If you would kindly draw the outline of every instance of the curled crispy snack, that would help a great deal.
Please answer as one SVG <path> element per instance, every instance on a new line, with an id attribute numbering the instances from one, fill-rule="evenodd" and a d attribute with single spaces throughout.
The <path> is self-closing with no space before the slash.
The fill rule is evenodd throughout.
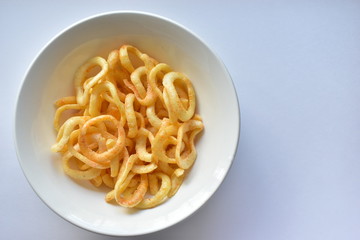
<path id="1" fill-rule="evenodd" d="M 134 110 L 134 106 L 133 106 L 135 98 L 134 94 L 128 94 L 125 99 L 125 112 L 127 123 L 129 129 L 128 134 L 127 134 L 129 138 L 134 138 L 137 134 L 138 130 L 138 126 L 135 112 Z"/>
<path id="2" fill-rule="evenodd" d="M 176 138 L 174 137 L 178 131 L 178 125 L 173 125 L 168 122 L 170 121 L 164 121 L 163 124 L 157 133 L 153 141 L 152 147 L 152 151 L 154 156 L 157 160 L 162 161 L 169 163 L 176 163 L 176 159 L 168 156 L 167 157 L 166 150 L 170 145 L 177 145 L 178 142 Z"/>
<path id="3" fill-rule="evenodd" d="M 79 68 L 75 74 L 75 79 L 74 81 L 76 94 L 76 98 L 79 105 L 85 105 L 88 103 L 90 90 L 96 84 L 103 78 L 104 78 L 106 74 L 108 71 L 108 64 L 105 59 L 104 59 L 100 57 L 96 57 L 89 59 L 86 63 Z M 88 73 L 91 69 L 95 67 L 96 66 L 100 66 L 102 70 L 93 77 L 86 79 Z"/>
<path id="4" fill-rule="evenodd" d="M 73 157 L 71 153 L 67 152 L 63 157 L 63 168 L 65 173 L 71 177 L 75 179 L 86 180 L 90 180 L 95 178 L 99 176 L 101 172 L 101 169 L 94 168 L 90 167 L 88 169 L 84 170 L 77 170 L 70 167 L 69 162 L 72 157 Z"/>
<path id="5" fill-rule="evenodd" d="M 136 189 L 130 196 L 126 198 L 120 195 L 124 192 L 125 188 L 123 188 L 115 186 L 115 198 L 118 204 L 125 207 L 134 207 L 140 203 L 143 199 L 147 191 L 148 185 L 148 179 L 147 174 L 141 174 L 141 179 L 139 184 Z"/>
<path id="6" fill-rule="evenodd" d="M 178 190 L 180 187 L 183 181 L 185 176 L 184 171 L 184 169 L 178 168 L 171 174 L 171 188 L 168 194 L 168 196 L 169 198 L 175 195 Z"/>
<path id="7" fill-rule="evenodd" d="M 60 125 L 60 117 L 63 112 L 67 110 L 79 110 L 84 109 L 84 106 L 82 106 L 78 104 L 66 104 L 61 106 L 56 110 L 54 120 L 54 126 L 57 131 L 59 131 Z"/>
<path id="8" fill-rule="evenodd" d="M 177 72 L 170 72 L 165 75 L 163 80 L 164 88 L 164 98 L 166 106 L 168 110 L 174 117 L 174 119 L 178 119 L 184 122 L 191 119 L 194 114 L 195 110 L 195 94 L 194 90 L 190 81 L 184 74 Z M 187 110 L 180 99 L 174 84 L 175 80 L 180 80 L 186 85 L 189 104 L 188 102 L 188 106 Z M 175 121 L 170 118 L 170 120 Z"/>
<path id="9" fill-rule="evenodd" d="M 132 72 L 130 78 L 132 83 L 125 79 L 124 82 L 127 87 L 132 90 L 135 95 L 136 98 L 140 104 L 144 106 L 148 106 L 152 105 L 155 101 L 156 100 L 156 96 L 154 91 L 152 87 L 148 82 L 147 79 L 148 79 L 147 68 L 144 66 L 138 68 Z M 145 91 L 145 87 L 142 78 L 146 79 L 147 88 Z"/>
<path id="10" fill-rule="evenodd" d="M 70 138 L 68 142 L 68 151 L 75 157 L 79 160 L 93 168 L 104 169 L 108 168 L 110 164 L 110 161 L 98 162 L 90 159 L 85 156 L 81 153 L 79 147 L 79 143 L 75 144 L 75 141 L 77 141 L 80 131 L 81 130 L 77 129 L 70 134 Z"/>
<path id="11" fill-rule="evenodd" d="M 122 126 L 124 125 L 126 121 L 125 116 L 124 103 L 121 102 L 119 97 L 118 92 L 115 87 L 111 82 L 106 81 L 99 84 L 94 87 L 92 92 L 91 94 L 89 106 L 89 114 L 91 117 L 95 117 L 99 115 L 100 115 L 100 111 L 101 107 L 102 99 L 106 100 L 110 103 L 112 103 L 116 106 L 118 111 L 120 114 L 120 122 Z M 102 97 L 101 94 L 105 92 L 109 92 L 110 96 L 107 94 Z"/>
<path id="12" fill-rule="evenodd" d="M 150 144 L 152 144 L 154 139 L 154 137 L 152 133 L 148 130 L 144 128 L 140 128 L 139 131 L 139 133 L 136 139 L 136 147 L 135 145 L 136 152 L 138 156 L 142 161 L 149 162 L 153 161 L 152 153 L 149 153 L 146 148 L 147 139 L 149 139 Z"/>
<path id="13" fill-rule="evenodd" d="M 165 102 L 163 100 L 162 88 L 161 90 L 160 87 L 161 85 L 163 89 L 162 83 L 160 86 L 158 84 L 158 79 L 160 79 L 162 81 L 165 73 L 171 72 L 172 70 L 167 64 L 163 63 L 160 63 L 155 66 L 155 67 L 151 69 L 148 80 L 150 85 L 161 101 L 161 102 Z"/>
<path id="14" fill-rule="evenodd" d="M 203 125 L 201 121 L 195 120 L 189 120 L 180 126 L 177 137 L 177 143 L 175 154 L 176 161 L 179 167 L 184 168 L 182 169 L 187 169 L 191 167 L 195 160 L 197 155 L 195 146 L 194 141 L 195 136 L 200 132 L 202 131 L 203 127 Z M 190 138 L 186 141 L 185 145 L 187 145 L 189 149 L 188 150 L 185 154 L 181 154 L 181 145 L 184 135 L 191 130 Z M 185 155 L 187 156 L 182 156 Z"/>
<path id="15" fill-rule="evenodd" d="M 51 151 L 62 153 L 62 167 L 66 175 L 77 180 L 88 181 L 95 187 L 104 187 L 109 189 L 105 197 L 105 202 L 112 202 L 124 207 L 143 209 L 156 207 L 176 194 L 194 163 L 197 155 L 195 147 L 195 137 L 204 128 L 201 117 L 195 114 L 195 92 L 190 81 L 184 74 L 173 71 L 171 67 L 164 63 L 160 63 L 135 47 L 130 45 L 123 45 L 119 49 L 115 49 L 110 52 L 106 60 L 101 57 L 93 57 L 80 66 L 74 75 L 74 85 L 75 95 L 61 98 L 55 102 L 56 111 L 54 117 L 54 127 L 57 133 L 56 143 L 51 146 Z"/>
<path id="16" fill-rule="evenodd" d="M 108 161 L 114 157 L 122 151 L 125 145 L 125 134 L 124 130 L 122 126 L 113 116 L 109 115 L 100 115 L 89 120 L 83 125 L 82 126 L 80 130 L 79 140 L 79 144 L 81 152 L 87 157 L 92 160 L 98 162 L 103 162 Z M 117 126 L 118 130 L 117 134 L 118 134 L 116 142 L 112 148 L 104 152 L 100 153 L 98 153 L 90 149 L 86 141 L 85 137 L 87 133 L 87 129 L 91 126 L 95 125 L 97 123 L 105 120 L 110 121 L 111 121 Z"/>
<path id="17" fill-rule="evenodd" d="M 163 173 L 154 173 L 155 176 L 161 179 L 161 185 L 159 189 L 156 194 L 152 197 L 143 199 L 140 203 L 136 205 L 136 208 L 152 208 L 162 203 L 165 199 L 171 188 L 171 181 L 168 175 L 167 175 Z"/>
<path id="18" fill-rule="evenodd" d="M 73 132 L 76 127 L 81 125 L 85 123 L 85 121 L 89 119 L 91 117 L 85 116 L 77 116 L 69 119 L 62 125 L 59 131 L 57 138 L 57 143 L 52 146 L 51 149 L 51 150 L 55 152 L 59 152 L 62 151 L 68 142 L 70 138 L 70 134 Z"/>
<path id="19" fill-rule="evenodd" d="M 122 65 L 127 71 L 131 73 L 135 71 L 136 69 L 134 65 L 130 59 L 129 54 L 130 53 L 134 54 L 136 56 L 143 62 L 145 67 L 150 70 L 153 66 L 157 64 L 157 61 L 152 58 L 151 58 L 146 54 L 143 53 L 138 49 L 133 46 L 129 45 L 122 45 L 120 49 L 120 60 Z"/>

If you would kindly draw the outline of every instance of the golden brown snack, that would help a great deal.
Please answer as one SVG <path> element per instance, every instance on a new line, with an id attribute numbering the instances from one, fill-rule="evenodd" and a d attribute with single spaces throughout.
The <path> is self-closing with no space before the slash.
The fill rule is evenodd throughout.
<path id="1" fill-rule="evenodd" d="M 135 47 L 130 45 L 123 45 L 118 49 L 112 50 L 106 60 L 98 56 L 90 59 L 77 70 L 74 79 L 75 96 L 69 96 L 59 99 L 55 104 L 57 109 L 54 118 L 54 127 L 57 132 L 56 143 L 51 147 L 52 151 L 61 153 L 64 172 L 74 179 L 90 181 L 96 187 L 103 185 L 110 189 L 105 197 L 106 202 L 115 202 L 124 207 L 144 209 L 157 206 L 176 194 L 197 156 L 194 140 L 197 134 L 202 131 L 204 127 L 201 117 L 195 114 L 196 103 L 195 92 L 191 83 L 185 74 L 173 71 L 171 67 L 164 63 L 160 63 Z M 64 115 L 65 111 L 71 114 Z"/>

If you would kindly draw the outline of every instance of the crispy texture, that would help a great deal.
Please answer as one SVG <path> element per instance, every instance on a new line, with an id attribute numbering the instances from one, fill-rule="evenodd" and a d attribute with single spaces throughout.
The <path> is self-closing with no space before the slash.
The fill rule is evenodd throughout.
<path id="1" fill-rule="evenodd" d="M 106 186 L 109 190 L 105 197 L 105 202 L 114 202 L 124 207 L 144 209 L 151 208 L 159 205 L 176 194 L 183 182 L 187 172 L 191 169 L 197 156 L 195 145 L 195 137 L 202 131 L 204 127 L 201 117 L 195 113 L 196 104 L 195 93 L 191 82 L 185 74 L 173 71 L 171 67 L 164 63 L 160 63 L 135 47 L 130 45 L 124 45 L 117 49 L 111 51 L 107 59 L 98 56 L 90 59 L 81 66 L 74 75 L 74 82 L 75 96 L 68 96 L 61 98 L 55 102 L 56 111 L 54 118 L 54 127 L 57 132 L 56 143 L 52 145 L 51 150 L 62 154 L 62 164 L 64 172 L 73 179 L 88 181 L 95 187 Z M 70 114 L 65 115 L 65 111 Z"/>

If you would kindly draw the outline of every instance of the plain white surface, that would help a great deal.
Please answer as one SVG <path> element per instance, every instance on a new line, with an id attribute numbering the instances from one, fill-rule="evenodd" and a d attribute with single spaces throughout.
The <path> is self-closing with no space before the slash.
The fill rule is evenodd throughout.
<path id="1" fill-rule="evenodd" d="M 242 125 L 238 154 L 227 178 L 213 198 L 191 218 L 166 230 L 132 239 L 305 239 L 360 239 L 360 174 L 360 106 L 359 102 L 360 82 L 360 3 L 356 1 L 246 1 L 214 3 L 189 1 L 99 1 L 40 2 L 0 1 L 0 21 L 2 33 L 0 40 L 1 67 L 0 110 L 1 189 L 0 194 L 0 239 L 114 239 L 82 230 L 65 221 L 50 210 L 34 193 L 23 175 L 17 160 L 13 143 L 13 120 L 16 95 L 26 69 L 41 48 L 56 34 L 69 25 L 85 17 L 101 12 L 131 9 L 151 12 L 173 19 L 198 34 L 223 60 L 235 82 L 241 107 Z"/>
<path id="2" fill-rule="evenodd" d="M 15 124 L 16 147 L 21 166 L 30 184 L 42 200 L 59 215 L 81 227 L 99 233 L 120 236 L 138 235 L 157 231 L 173 225 L 191 215 L 207 201 L 221 184 L 233 161 L 238 144 L 240 120 L 237 98 L 229 73 L 219 59 L 195 36 L 185 29 L 162 17 L 136 12 L 112 12 L 96 16 L 76 24 L 54 39 L 39 55 L 26 75 L 17 104 Z M 165 62 L 175 71 L 184 72 L 192 81 L 196 94 L 196 105 L 206 128 L 196 142 L 197 159 L 176 195 L 164 203 L 152 209 L 140 211 L 126 209 L 118 205 L 108 204 L 104 201 L 106 192 L 93 186 L 86 181 L 75 182 L 64 173 L 61 164 L 61 156 L 50 151 L 50 146 L 57 141 L 53 126 L 55 110 L 53 103 L 62 96 L 67 96 L 73 92 L 74 76 L 77 69 L 94 56 L 106 56 L 114 49 L 118 48 L 123 44 L 134 45 L 160 62 Z M 225 125 L 220 124 L 224 115 L 228 118 Z"/>

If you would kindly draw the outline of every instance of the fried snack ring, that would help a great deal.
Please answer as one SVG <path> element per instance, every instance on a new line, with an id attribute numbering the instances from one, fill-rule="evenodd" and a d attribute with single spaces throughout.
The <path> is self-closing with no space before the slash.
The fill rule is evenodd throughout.
<path id="1" fill-rule="evenodd" d="M 152 87 L 148 82 L 147 85 L 147 90 L 145 90 L 145 88 L 141 80 L 142 76 L 145 76 L 148 80 L 148 76 L 146 67 L 143 66 L 138 68 L 131 73 L 130 78 L 132 83 L 130 83 L 126 78 L 124 81 L 125 85 L 130 89 L 132 90 L 139 103 L 144 106 L 148 106 L 152 105 L 155 101 L 156 99 L 156 95 Z"/>
<path id="2" fill-rule="evenodd" d="M 104 59 L 100 57 L 95 57 L 90 59 L 87 62 L 79 68 L 75 74 L 74 84 L 75 86 L 76 95 L 77 103 L 82 106 L 87 104 L 89 100 L 89 97 L 90 89 L 102 79 L 104 78 L 108 71 L 108 64 L 105 59 Z M 86 79 L 86 77 L 88 73 L 91 69 L 95 67 L 96 66 L 100 66 L 102 70 L 93 77 Z"/>
<path id="3" fill-rule="evenodd" d="M 114 157 L 118 154 L 124 149 L 125 143 L 125 132 L 123 127 L 120 122 L 116 120 L 113 116 L 109 115 L 100 115 L 89 120 L 80 128 L 79 143 L 80 149 L 83 154 L 88 158 L 94 161 L 99 162 L 103 162 L 108 161 Z M 106 151 L 101 153 L 93 152 L 87 145 L 85 136 L 89 127 L 103 121 L 110 121 L 114 123 L 114 124 L 118 126 L 118 133 L 117 140 L 113 147 Z"/>
<path id="4" fill-rule="evenodd" d="M 138 159 L 137 155 L 135 154 L 129 156 L 127 150 L 125 150 L 124 153 L 124 157 L 123 162 L 120 169 L 116 183 L 116 184 L 115 188 L 117 185 L 119 186 L 124 182 L 127 176 L 131 170 L 134 164 Z"/>
<path id="5" fill-rule="evenodd" d="M 139 174 L 143 174 L 153 172 L 157 167 L 157 163 L 156 165 L 153 161 L 152 163 L 146 165 L 142 164 L 134 165 L 133 166 L 131 170 L 132 171 L 135 173 Z"/>
<path id="6" fill-rule="evenodd" d="M 51 150 L 62 154 L 62 164 L 65 174 L 75 179 L 89 181 L 95 187 L 103 186 L 109 189 L 105 197 L 106 202 L 113 202 L 125 207 L 144 209 L 158 206 L 177 192 L 185 179 L 186 174 L 194 163 L 197 154 L 194 143 L 195 137 L 203 128 L 201 116 L 195 115 L 195 93 L 191 82 L 184 74 L 173 71 L 171 67 L 164 63 L 159 63 L 154 59 L 133 46 L 124 45 L 110 52 L 106 60 L 100 57 L 91 58 L 76 71 L 74 78 L 75 96 L 64 97 L 55 102 L 56 110 L 54 117 L 54 126 L 57 131 L 56 143 L 52 145 Z"/>
<path id="7" fill-rule="evenodd" d="M 124 180 L 120 183 L 118 180 L 116 183 L 114 189 L 107 193 L 105 197 L 105 199 L 108 203 L 109 202 L 115 199 L 115 188 L 119 193 L 120 191 L 120 194 L 125 191 L 125 190 L 128 186 L 135 175 L 135 173 L 131 172 L 129 172 L 127 176 L 125 176 Z"/>
<path id="8" fill-rule="evenodd" d="M 178 144 L 177 143 L 175 154 L 176 162 L 178 166 L 184 169 L 186 169 L 190 168 L 193 164 L 196 158 L 197 154 L 196 149 L 194 143 L 194 139 L 197 134 L 202 131 L 203 127 L 203 125 L 201 121 L 197 120 L 189 120 L 180 126 L 178 130 L 177 140 Z M 184 137 L 184 136 L 188 131 L 192 131 L 188 140 L 189 150 L 187 156 L 183 157 L 181 154 L 181 143 Z"/>
<path id="9" fill-rule="evenodd" d="M 150 198 L 146 198 L 142 200 L 139 204 L 136 205 L 136 208 L 152 208 L 160 204 L 164 201 L 168 194 L 171 189 L 171 181 L 168 175 L 167 175 L 163 173 L 154 173 L 154 174 L 157 178 L 161 179 L 161 184 L 160 188 L 154 196 Z"/>
<path id="10" fill-rule="evenodd" d="M 144 65 L 147 69 L 151 69 L 153 66 L 157 64 L 157 61 L 151 58 L 146 54 L 143 53 L 133 46 L 129 45 L 122 45 L 120 49 L 119 56 L 122 66 L 130 73 L 134 72 L 135 69 L 131 61 L 129 56 L 129 52 L 132 53 L 140 59 L 144 64 Z"/>
<path id="11" fill-rule="evenodd" d="M 174 137 L 178 131 L 178 126 L 169 124 L 169 121 L 165 121 L 162 125 L 155 137 L 152 143 L 152 152 L 154 156 L 156 156 L 157 160 L 162 161 L 169 163 L 176 163 L 176 159 L 174 158 L 170 158 L 170 157 L 166 155 L 166 148 L 170 145 L 177 145 L 178 142 L 176 138 Z"/>
<path id="12" fill-rule="evenodd" d="M 64 105 L 71 104 L 75 104 L 77 103 L 76 98 L 75 96 L 67 96 L 69 97 L 64 97 L 59 99 L 55 102 L 55 106 L 58 108 Z"/>
<path id="13" fill-rule="evenodd" d="M 64 154 L 62 161 L 62 165 L 65 173 L 71 177 L 75 179 L 86 180 L 90 180 L 99 176 L 101 172 L 101 169 L 93 168 L 89 167 L 89 168 L 83 171 L 79 170 L 73 169 L 69 166 L 69 163 L 70 159 L 74 156 L 69 152 L 68 152 Z"/>
<path id="14" fill-rule="evenodd" d="M 74 144 L 75 140 L 78 140 L 78 137 L 80 133 L 80 130 L 78 129 L 76 130 L 75 130 L 70 134 L 70 138 L 68 142 L 68 151 L 75 157 L 84 163 L 90 166 L 91 167 L 99 169 L 105 169 L 109 167 L 110 163 L 110 161 L 101 162 L 97 162 L 89 159 L 81 153 L 80 152 L 79 146 L 78 144 L 76 145 Z"/>
<path id="15" fill-rule="evenodd" d="M 133 138 L 137 135 L 138 131 L 138 126 L 136 117 L 133 104 L 134 104 L 135 96 L 134 94 L 128 94 L 125 99 L 125 114 L 127 122 L 128 127 L 129 129 L 127 135 L 129 138 Z"/>
<path id="16" fill-rule="evenodd" d="M 185 176 L 184 172 L 185 173 L 184 169 L 178 168 L 171 174 L 171 187 L 170 191 L 169 191 L 167 196 L 170 198 L 175 195 L 178 190 L 182 184 Z"/>
<path id="17" fill-rule="evenodd" d="M 148 179 L 147 174 L 140 174 L 141 178 L 140 182 L 133 194 L 129 197 L 125 198 L 120 195 L 125 191 L 120 191 L 124 189 L 118 188 L 115 185 L 115 199 L 118 204 L 124 207 L 128 207 L 129 208 L 134 207 L 140 203 L 143 199 L 147 191 L 148 187 Z"/>
<path id="18" fill-rule="evenodd" d="M 184 122 L 191 119 L 193 117 L 195 110 L 195 92 L 192 85 L 190 81 L 184 74 L 177 72 L 170 72 L 165 75 L 163 80 L 164 90 L 163 95 L 165 104 L 169 112 L 170 119 L 173 121 L 174 118 L 179 119 Z M 174 85 L 175 80 L 180 80 L 186 85 L 188 98 L 189 102 L 188 105 L 189 105 L 187 109 L 183 106 L 182 102 L 179 97 L 176 89 Z M 173 120 L 171 115 L 174 115 Z"/>
<path id="19" fill-rule="evenodd" d="M 94 87 L 90 97 L 89 108 L 89 115 L 93 117 L 100 115 L 101 99 L 100 101 L 101 94 L 108 91 L 111 95 L 111 98 L 107 98 L 108 101 L 115 104 L 117 107 L 121 117 L 120 118 L 120 122 L 122 126 L 124 125 L 126 121 L 124 105 L 120 100 L 119 96 L 115 87 L 112 83 L 106 81 L 101 83 Z"/>
<path id="20" fill-rule="evenodd" d="M 162 90 L 159 87 L 157 83 L 158 81 L 157 79 L 160 74 L 161 74 L 163 78 L 165 72 L 166 73 L 173 71 L 172 70 L 167 64 L 163 63 L 159 63 L 153 68 L 151 70 L 149 74 L 148 81 L 149 84 L 157 95 L 161 101 L 163 103 L 164 103 Z M 162 78 L 161 79 L 162 81 Z"/>
<path id="21" fill-rule="evenodd" d="M 69 110 L 80 110 L 85 108 L 85 107 L 78 104 L 67 104 L 63 105 L 56 110 L 53 122 L 54 126 L 54 127 L 58 132 L 60 128 L 60 117 L 64 111 Z"/>
<path id="22" fill-rule="evenodd" d="M 109 66 L 109 71 L 107 75 L 107 80 L 111 82 L 116 86 L 120 86 L 116 89 L 118 89 L 120 99 L 123 101 L 125 100 L 126 93 L 128 93 L 126 90 L 125 83 L 124 85 L 123 79 L 130 79 L 130 76 L 122 66 L 120 62 L 119 54 L 119 50 L 115 49 L 109 53 L 107 61 Z"/>
<path id="23" fill-rule="evenodd" d="M 152 133 L 148 130 L 142 127 L 142 128 L 139 129 L 137 139 L 136 137 L 136 142 L 135 149 L 138 156 L 142 161 L 148 162 L 152 162 L 153 160 L 152 153 L 149 153 L 146 148 L 147 139 L 149 139 L 150 144 L 152 144 L 154 140 L 154 137 Z"/>
<path id="24" fill-rule="evenodd" d="M 68 142 L 69 141 L 71 132 L 75 129 L 75 127 L 79 126 L 85 123 L 90 117 L 86 116 L 77 116 L 69 119 L 62 125 L 59 131 L 57 138 L 57 143 L 52 146 L 51 149 L 54 152 L 58 152 L 62 151 Z"/>
<path id="25" fill-rule="evenodd" d="M 156 112 L 155 107 L 156 109 L 155 103 L 154 105 L 148 106 L 146 110 L 146 115 L 148 119 L 148 120 L 152 126 L 159 129 L 161 127 L 162 121 L 161 117 L 168 117 L 168 112 L 164 109 L 162 109 Z"/>

